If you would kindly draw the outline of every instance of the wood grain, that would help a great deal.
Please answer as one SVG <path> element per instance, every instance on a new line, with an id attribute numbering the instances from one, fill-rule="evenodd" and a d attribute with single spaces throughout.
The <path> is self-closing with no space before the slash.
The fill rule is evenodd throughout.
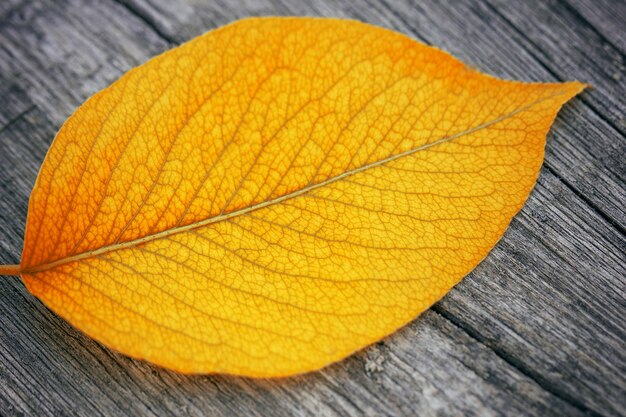
<path id="1" fill-rule="evenodd" d="M 500 1 L 439 3 L 367 1 L 249 2 L 207 2 L 175 0 L 35 1 L 7 0 L 0 5 L 0 225 L 0 262 L 19 262 L 28 198 L 38 169 L 55 132 L 76 106 L 127 70 L 171 46 L 234 19 L 251 15 L 321 15 L 350 17 L 389 27 L 447 50 L 477 68 L 501 77 L 534 80 L 580 79 L 595 86 L 562 111 L 550 137 L 545 167 L 527 205 L 489 257 L 468 277 L 429 312 L 383 342 L 320 372 L 282 380 L 256 380 L 219 376 L 183 376 L 116 354 L 81 334 L 36 301 L 16 278 L 0 280 L 0 415 L 303 415 L 626 415 L 626 329 L 623 318 L 626 312 L 626 165 L 624 55 L 623 7 L 619 2 L 582 0 L 517 2 Z"/>

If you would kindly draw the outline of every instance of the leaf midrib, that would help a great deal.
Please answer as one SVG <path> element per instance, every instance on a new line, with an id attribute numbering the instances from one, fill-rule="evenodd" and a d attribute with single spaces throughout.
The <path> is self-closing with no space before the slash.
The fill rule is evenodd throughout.
<path id="1" fill-rule="evenodd" d="M 285 201 L 302 195 L 356 174 L 413 154 L 418 152 L 459 138 L 489 127 L 508 119 L 545 101 L 566 94 L 562 91 L 539 99 L 489 121 L 471 128 L 420 146 L 344 172 L 338 175 L 317 183 L 309 185 L 297 190 L 269 200 L 227 213 L 215 216 L 196 222 L 187 225 L 174 227 L 163 231 L 128 241 L 109 245 L 63 258 L 50 262 L 23 269 L 22 274 L 32 274 L 49 270 L 62 265 L 94 257 L 111 252 L 131 248 L 152 241 L 178 234 L 223 221 Z"/>

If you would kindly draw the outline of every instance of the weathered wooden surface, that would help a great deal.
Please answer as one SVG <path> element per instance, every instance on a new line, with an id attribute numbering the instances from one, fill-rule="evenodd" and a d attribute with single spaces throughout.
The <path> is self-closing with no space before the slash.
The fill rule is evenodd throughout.
<path id="1" fill-rule="evenodd" d="M 177 43 L 232 20 L 249 15 L 321 15 L 350 17 L 389 27 L 449 51 L 471 65 L 501 77 L 534 80 L 580 79 L 595 86 L 563 109 L 550 135 L 546 162 L 535 191 L 500 243 L 478 268 L 431 310 L 388 339 L 320 372 L 282 380 L 256 380 L 219 376 L 182 376 L 114 353 L 78 332 L 31 297 L 17 278 L 0 279 L 0 415 L 149 415 L 479 415 L 626 415 L 626 136 L 626 30 L 626 3 L 618 0 L 440 2 L 317 0 L 289 4 L 286 0 L 251 2 L 203 2 L 199 0 L 36 1 L 4 0 L 0 8 L 0 263 L 19 262 L 28 197 L 41 162 L 57 129 L 79 103 L 130 68 Z"/>

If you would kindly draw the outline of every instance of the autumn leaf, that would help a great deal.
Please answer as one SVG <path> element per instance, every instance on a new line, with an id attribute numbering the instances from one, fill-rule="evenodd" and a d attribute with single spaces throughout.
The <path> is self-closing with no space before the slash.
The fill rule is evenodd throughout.
<path id="1" fill-rule="evenodd" d="M 542 164 L 546 134 L 560 107 L 585 87 L 580 82 L 532 84 L 499 80 L 474 71 L 445 53 L 388 30 L 353 21 L 309 18 L 259 18 L 242 20 L 203 35 L 132 70 L 84 103 L 64 124 L 48 152 L 31 195 L 21 266 L 3 266 L 1 273 L 20 273 L 30 292 L 79 329 L 115 350 L 183 372 L 279 376 L 319 369 L 394 332 L 441 298 L 488 254 L 529 195 Z"/>

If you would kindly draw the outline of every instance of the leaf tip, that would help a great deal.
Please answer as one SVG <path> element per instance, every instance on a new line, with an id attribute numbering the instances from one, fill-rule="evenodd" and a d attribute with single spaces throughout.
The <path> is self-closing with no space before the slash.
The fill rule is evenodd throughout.
<path id="1" fill-rule="evenodd" d="M 567 100 L 568 100 L 574 97 L 579 94 L 584 90 L 588 88 L 594 88 L 591 85 L 580 81 L 575 80 L 573 81 L 568 81 L 563 84 L 567 87 L 568 94 L 569 92 L 568 96 Z"/>

